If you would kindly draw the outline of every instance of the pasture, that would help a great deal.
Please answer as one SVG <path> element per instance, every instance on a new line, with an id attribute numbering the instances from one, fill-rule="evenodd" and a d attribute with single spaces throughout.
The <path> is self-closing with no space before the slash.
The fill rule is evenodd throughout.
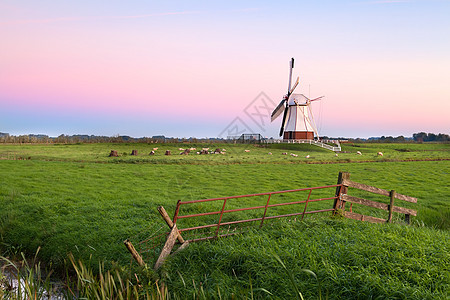
<path id="1" fill-rule="evenodd" d="M 159 230 L 165 225 L 156 210 L 156 206 L 163 205 L 172 217 L 177 200 L 192 200 L 336 184 L 338 171 L 350 172 L 352 180 L 419 198 L 418 203 L 404 206 L 418 210 L 418 216 L 412 218 L 412 226 L 370 224 L 348 220 L 323 220 L 316 216 L 292 225 L 281 223 L 281 227 L 240 237 L 193 245 L 164 268 L 173 275 L 166 281 L 177 291 L 196 289 L 190 283 L 208 281 L 210 290 L 217 290 L 217 273 L 222 269 L 213 256 L 237 266 L 222 272 L 231 286 L 227 295 L 236 287 L 252 278 L 258 286 L 274 291 L 282 298 L 288 295 L 287 288 L 274 288 L 275 283 L 262 287 L 268 281 L 263 272 L 280 273 L 279 268 L 261 270 L 256 267 L 246 265 L 244 261 L 257 259 L 268 261 L 268 266 L 277 265 L 268 252 L 286 252 L 281 258 L 291 262 L 302 257 L 302 263 L 293 264 L 294 271 L 306 267 L 313 269 L 330 292 L 331 298 L 349 295 L 366 282 L 360 278 L 370 275 L 378 262 L 375 258 L 378 246 L 386 247 L 390 242 L 401 251 L 400 240 L 409 248 L 416 242 L 422 256 L 407 257 L 412 250 L 408 250 L 391 271 L 383 264 L 371 283 L 365 286 L 368 295 L 389 295 L 405 280 L 400 274 L 403 267 L 418 276 L 424 272 L 431 277 L 422 280 L 409 278 L 408 293 L 432 297 L 434 292 L 444 296 L 443 283 L 448 284 L 448 259 L 450 216 L 450 144 L 346 144 L 337 157 L 333 152 L 308 145 L 288 144 L 274 144 L 261 146 L 224 144 L 210 145 L 181 144 L 98 144 L 0 145 L 0 248 L 3 254 L 13 256 L 22 251 L 31 256 L 41 246 L 40 258 L 55 269 L 63 269 L 68 253 L 98 266 L 98 261 L 115 262 L 125 265 L 130 263 L 130 256 L 123 245 L 123 240 Z M 353 264 L 349 264 L 336 257 L 340 247 L 347 249 L 356 243 L 360 250 L 372 243 L 373 247 L 358 256 Z M 341 289 L 345 287 L 344 279 L 338 278 L 343 272 L 355 281 L 347 294 L 338 292 L 332 285 L 332 281 Z M 217 148 L 226 149 L 226 154 L 195 155 L 197 151 L 205 147 L 213 151 Z M 314 295 L 318 284 L 299 275 L 303 286 Z M 305 261 L 304 255 L 287 249 L 296 249 L 301 243 L 311 260 Z M 383 276 L 392 282 L 392 288 L 381 292 Z M 188 155 L 179 155 L 179 148 L 197 148 Z M 107 157 L 111 150 L 117 150 L 120 157 Z M 280 233 L 282 246 L 273 240 Z M 239 253 L 240 242 L 248 249 Z M 184 269 L 193 275 L 189 280 L 181 276 L 188 276 Z M 133 149 L 139 151 L 137 156 L 129 155 Z M 151 156 L 148 152 L 157 147 L 156 154 Z M 424 264 L 418 270 L 412 267 L 416 264 Z M 172 156 L 164 155 L 165 150 L 171 150 Z M 331 238 L 337 232 L 338 243 Z M 388 239 L 384 238 L 380 231 L 386 232 Z M 304 228 L 316 228 L 310 233 Z M 378 236 L 369 242 L 368 236 Z M 379 256 L 389 255 L 380 250 Z M 433 287 L 432 280 L 441 285 Z M 308 288 L 308 281 L 315 288 Z"/>

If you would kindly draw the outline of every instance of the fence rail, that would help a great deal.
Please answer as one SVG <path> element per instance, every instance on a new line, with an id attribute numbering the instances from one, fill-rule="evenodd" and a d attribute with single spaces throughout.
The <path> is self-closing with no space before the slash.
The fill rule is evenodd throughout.
<path id="1" fill-rule="evenodd" d="M 146 239 L 138 244 L 147 243 L 164 235 L 165 243 L 153 268 L 158 269 L 173 249 L 177 241 L 181 244 L 177 251 L 187 247 L 189 243 L 233 235 L 240 232 L 230 231 L 230 226 L 251 222 L 259 222 L 259 227 L 263 226 L 265 220 L 301 216 L 302 221 L 305 215 L 318 213 L 329 212 L 336 214 L 341 211 L 344 217 L 363 221 L 376 222 L 380 223 L 385 222 L 390 223 L 394 212 L 405 215 L 405 221 L 409 224 L 411 215 L 416 216 L 418 211 L 394 205 L 395 199 L 417 204 L 417 198 L 404 195 L 397 193 L 393 190 L 389 191 L 371 186 L 351 181 L 347 172 L 340 172 L 337 184 L 325 186 L 252 194 L 186 201 L 178 200 L 173 221 L 161 205 L 158 210 L 170 229 L 170 233 L 160 234 L 153 238 Z M 181 215 L 183 206 L 208 202 L 218 202 L 221 209 L 204 212 Z M 263 205 L 241 208 L 227 208 L 227 204 L 233 199 L 253 197 L 266 197 Z M 390 200 L 389 204 L 382 203 L 348 195 L 349 187 L 385 196 L 389 196 Z M 357 204 L 388 211 L 387 219 L 352 212 L 352 204 Z M 301 200 L 279 203 L 271 203 L 272 195 L 306 192 L 307 196 L 305 200 Z M 218 217 L 218 219 L 210 224 L 179 228 L 180 220 L 197 218 L 205 216 Z M 227 221 L 222 220 L 225 215 L 230 213 L 263 209 L 263 213 L 252 218 Z M 268 211 L 272 208 L 297 204 L 304 204 L 303 211 L 296 210 L 286 214 L 268 215 Z M 326 201 L 334 200 L 333 207 L 328 209 L 319 209 L 307 211 L 308 203 Z M 124 244 L 138 263 L 143 266 L 144 262 L 140 255 L 144 253 L 135 249 L 129 240 L 125 240 Z M 206 232 L 207 236 L 199 238 L 186 239 L 180 234 L 208 228 L 214 229 Z M 335 188 L 335 193 L 333 197 L 327 197 L 311 198 L 313 190 L 326 189 Z M 147 253 L 159 247 L 153 243 L 152 247 L 147 247 L 143 251 Z M 350 202 L 350 210 L 346 212 L 345 203 Z M 229 231 L 223 230 L 220 234 L 220 229 L 227 226 Z"/>
<path id="2" fill-rule="evenodd" d="M 417 203 L 417 198 L 412 197 L 400 194 L 392 190 L 390 191 L 349 180 L 350 174 L 346 172 L 339 172 L 338 183 L 342 183 L 342 186 L 336 190 L 337 199 L 334 206 L 335 210 L 341 209 L 345 217 L 358 220 L 381 223 L 384 222 L 391 222 L 392 220 L 393 212 L 403 214 L 406 223 L 410 224 L 410 216 L 416 216 L 418 211 L 398 206 L 394 206 L 395 199 L 397 199 L 412 203 Z M 348 187 L 354 188 L 368 192 L 390 197 L 390 203 L 388 204 L 348 195 Z M 352 204 L 358 204 L 383 210 L 388 212 L 387 219 L 378 218 L 376 217 L 359 214 L 352 211 Z M 345 211 L 345 206 L 346 202 L 350 202 L 350 211 Z"/>
<path id="3" fill-rule="evenodd" d="M 243 195 L 206 199 L 186 201 L 179 201 L 178 200 L 173 221 L 175 225 L 181 219 L 200 217 L 204 216 L 219 215 L 217 222 L 215 223 L 204 225 L 178 229 L 179 232 L 183 232 L 216 227 L 216 232 L 212 235 L 198 239 L 189 240 L 189 242 L 200 240 L 211 239 L 231 235 L 229 233 L 220 235 L 219 232 L 221 227 L 237 224 L 260 221 L 260 227 L 263 226 L 265 220 L 287 217 L 300 216 L 301 214 L 302 218 L 307 214 L 319 213 L 333 211 L 335 208 L 307 211 L 308 203 L 329 200 L 336 200 L 338 196 L 311 199 L 311 194 L 313 190 L 332 188 L 340 187 L 341 183 L 336 185 L 332 185 L 281 191 Z M 207 202 L 214 202 L 216 201 L 223 201 L 222 209 L 208 212 L 185 215 L 180 215 L 181 207 L 186 205 Z M 258 196 L 268 196 L 265 205 L 260 205 L 251 207 L 231 209 L 226 209 L 227 201 L 234 199 L 253 197 L 257 197 Z M 259 217 L 248 219 L 230 221 L 226 222 L 221 222 L 224 214 L 242 211 L 257 210 L 260 209 L 264 209 L 264 213 Z M 309 192 L 306 200 L 270 204 L 270 202 L 272 195 L 300 192 L 305 192 Z M 293 205 L 295 204 L 305 204 L 303 211 L 286 214 L 271 216 L 267 216 L 267 213 L 270 208 L 289 205 Z"/>

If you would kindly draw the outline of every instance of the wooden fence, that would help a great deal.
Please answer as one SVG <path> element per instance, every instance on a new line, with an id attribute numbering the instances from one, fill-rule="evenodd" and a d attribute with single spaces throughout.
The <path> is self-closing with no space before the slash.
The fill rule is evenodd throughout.
<path id="1" fill-rule="evenodd" d="M 417 203 L 417 198 L 415 198 L 397 193 L 393 190 L 389 191 L 363 184 L 351 181 L 349 172 L 339 172 L 338 181 L 336 185 L 323 186 L 292 190 L 235 196 L 187 201 L 178 201 L 173 219 L 172 220 L 162 206 L 158 207 L 159 212 L 171 231 L 166 234 L 167 238 L 154 267 L 157 270 L 172 251 L 177 241 L 180 245 L 177 251 L 187 247 L 189 243 L 237 234 L 235 232 L 220 233 L 220 227 L 228 226 L 250 222 L 259 222 L 259 227 L 263 226 L 265 220 L 289 217 L 301 216 L 301 220 L 307 214 L 330 212 L 334 214 L 342 214 L 344 217 L 363 221 L 376 222 L 380 223 L 384 222 L 388 223 L 392 222 L 392 216 L 394 212 L 404 214 L 406 223 L 410 224 L 410 216 L 416 216 L 418 211 L 394 205 L 395 198 L 396 199 L 413 203 Z M 221 209 L 207 212 L 184 215 L 180 215 L 181 207 L 190 204 L 212 202 L 222 202 Z M 243 208 L 227 209 L 227 202 L 232 199 L 251 197 L 256 197 L 258 196 L 267 196 L 267 199 L 263 205 Z M 177 223 L 180 219 L 193 218 L 204 216 L 213 216 L 218 215 L 217 222 L 210 224 L 182 228 L 178 228 Z M 348 195 L 349 188 L 353 188 L 389 197 L 391 202 L 387 204 Z M 254 218 L 224 222 L 221 220 L 225 214 L 242 211 L 259 210 L 263 211 L 262 216 Z M 360 214 L 353 212 L 353 203 L 388 211 L 386 219 Z M 297 192 L 307 192 L 308 197 L 304 200 L 300 200 L 282 203 L 270 203 L 272 195 L 291 193 Z M 267 216 L 269 208 L 296 204 L 304 204 L 303 210 L 293 209 L 293 213 L 271 216 Z M 183 238 L 182 233 L 200 229 L 214 229 L 208 236 L 189 240 Z M 308 203 L 321 201 L 334 200 L 333 208 L 307 211 Z M 335 188 L 336 190 L 333 197 L 326 197 L 314 198 L 310 196 L 314 190 L 328 189 Z M 125 240 L 124 244 L 137 262 L 141 265 L 145 263 L 141 256 L 129 240 Z M 350 206 L 348 211 L 344 210 L 347 202 L 349 202 Z M 144 241 L 152 240 L 150 237 Z M 153 248 L 147 248 L 147 252 Z"/>
<path id="2" fill-rule="evenodd" d="M 336 190 L 336 199 L 334 205 L 334 214 L 338 213 L 339 209 L 345 217 L 358 220 L 380 223 L 385 222 L 391 223 L 392 221 L 393 212 L 403 214 L 406 223 L 410 224 L 410 216 L 416 216 L 418 211 L 398 206 L 394 206 L 395 199 L 413 203 L 417 203 L 417 198 L 412 197 L 396 193 L 395 190 L 386 190 L 360 183 L 354 182 L 350 180 L 350 173 L 344 172 L 340 172 L 338 178 L 338 184 L 341 184 Z M 348 189 L 349 187 L 389 197 L 391 202 L 388 204 L 348 195 Z M 353 203 L 384 210 L 388 212 L 386 219 L 379 218 L 360 214 L 353 212 Z M 350 210 L 345 212 L 345 206 L 346 202 L 350 202 Z"/>

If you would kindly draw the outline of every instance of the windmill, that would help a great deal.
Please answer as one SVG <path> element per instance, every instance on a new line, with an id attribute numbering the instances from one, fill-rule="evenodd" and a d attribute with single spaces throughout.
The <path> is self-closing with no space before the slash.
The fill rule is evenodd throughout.
<path id="1" fill-rule="evenodd" d="M 292 94 L 299 82 L 299 78 L 297 76 L 297 80 L 291 88 L 292 71 L 294 67 L 294 58 L 292 58 L 290 64 L 290 68 L 288 89 L 288 93 L 284 96 L 282 100 L 272 113 L 271 117 L 271 121 L 273 121 L 279 117 L 283 112 L 283 117 L 279 135 L 282 136 L 285 140 L 308 139 L 313 140 L 314 136 L 319 137 L 311 109 L 311 102 L 322 99 L 324 96 L 313 99 L 310 99 L 302 94 Z"/>

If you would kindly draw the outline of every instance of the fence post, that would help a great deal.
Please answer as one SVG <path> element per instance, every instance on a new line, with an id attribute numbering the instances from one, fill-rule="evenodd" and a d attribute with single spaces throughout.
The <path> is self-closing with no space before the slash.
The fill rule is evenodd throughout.
<path id="1" fill-rule="evenodd" d="M 217 239 L 218 235 L 220 228 L 223 215 L 224 210 L 226 205 L 227 199 L 226 197 L 224 200 L 224 201 L 221 212 L 219 220 L 217 226 L 216 232 L 215 235 Z"/>
<path id="2" fill-rule="evenodd" d="M 303 212 L 301 222 L 303 219 L 307 208 L 308 202 L 309 201 L 312 191 L 312 189 L 310 189 L 307 200 L 306 201 L 304 208 L 304 211 Z"/>
<path id="3" fill-rule="evenodd" d="M 131 242 L 128 239 L 124 241 L 124 244 L 128 250 L 131 254 L 132 256 L 140 266 L 144 266 L 145 264 L 144 260 L 142 258 L 139 254 L 135 249 Z"/>
<path id="4" fill-rule="evenodd" d="M 178 217 L 180 206 L 180 204 L 181 200 L 178 200 L 177 203 L 175 212 L 173 220 L 173 223 L 176 224 Z"/>
<path id="5" fill-rule="evenodd" d="M 345 202 L 341 203 L 343 202 L 340 199 L 341 195 L 343 194 L 347 194 L 348 190 L 348 186 L 338 186 L 336 189 L 335 197 L 337 197 L 334 202 L 334 213 L 333 211 L 334 215 L 339 208 L 345 209 Z M 346 172 L 339 172 L 337 184 L 342 184 L 344 180 L 349 180 L 350 176 L 350 173 Z"/>
<path id="6" fill-rule="evenodd" d="M 405 221 L 409 226 L 410 224 L 410 214 L 405 214 Z"/>
<path id="7" fill-rule="evenodd" d="M 170 233 L 160 254 L 155 264 L 154 269 L 155 270 L 156 270 L 162 265 L 164 261 L 170 254 L 175 244 L 177 237 L 179 234 L 176 224 L 174 224 Z"/>
<path id="8" fill-rule="evenodd" d="M 395 194 L 395 190 L 391 190 L 389 193 L 390 197 L 389 212 L 388 218 L 387 222 L 390 223 L 392 222 L 392 216 L 394 204 Z"/>
<path id="9" fill-rule="evenodd" d="M 265 206 L 265 209 L 264 214 L 261 221 L 260 228 L 262 227 L 264 222 L 267 211 L 267 210 L 270 200 L 272 194 L 269 194 L 269 196 Z"/>
<path id="10" fill-rule="evenodd" d="M 158 206 L 158 211 L 166 222 L 170 229 L 172 229 L 174 225 L 173 221 L 170 218 L 163 206 Z M 180 243 L 183 244 L 185 241 L 181 235 L 181 234 L 178 233 L 177 238 Z M 177 207 L 178 209 L 178 206 Z"/>

